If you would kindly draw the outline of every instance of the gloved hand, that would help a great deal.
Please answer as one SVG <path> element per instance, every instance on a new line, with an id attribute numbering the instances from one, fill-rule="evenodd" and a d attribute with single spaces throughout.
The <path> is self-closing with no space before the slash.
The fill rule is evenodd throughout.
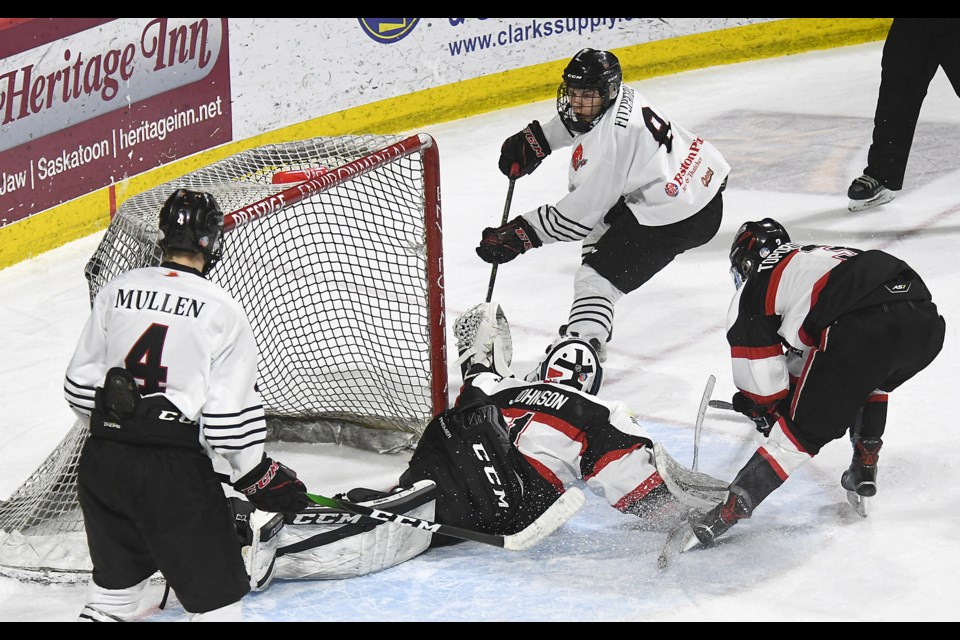
<path id="1" fill-rule="evenodd" d="M 542 243 L 534 230 L 524 218 L 518 217 L 497 228 L 488 227 L 483 230 L 481 242 L 476 249 L 478 256 L 486 262 L 493 264 L 501 264 L 509 261 L 530 249 L 542 246 Z"/>
<path id="2" fill-rule="evenodd" d="M 539 122 L 534 120 L 523 130 L 507 138 L 502 145 L 499 166 L 502 173 L 509 178 L 515 179 L 532 173 L 551 152 L 550 148 Z"/>
<path id="3" fill-rule="evenodd" d="M 306 497 L 306 487 L 293 470 L 278 462 L 264 455 L 262 461 L 249 472 L 232 484 L 233 488 L 244 495 L 259 510 L 270 512 L 299 512 L 312 502 Z"/>
<path id="4" fill-rule="evenodd" d="M 739 412 L 754 421 L 757 430 L 767 438 L 773 426 L 779 418 L 779 414 L 777 411 L 777 406 L 765 407 L 757 404 L 742 393 L 738 391 L 733 397 L 731 403 L 735 411 Z"/>

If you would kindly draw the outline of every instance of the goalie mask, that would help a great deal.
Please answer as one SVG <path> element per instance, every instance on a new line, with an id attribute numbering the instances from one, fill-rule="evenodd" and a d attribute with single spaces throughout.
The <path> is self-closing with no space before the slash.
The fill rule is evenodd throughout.
<path id="1" fill-rule="evenodd" d="M 789 234 L 781 224 L 771 218 L 765 218 L 760 221 L 746 222 L 739 228 L 730 251 L 731 273 L 735 286 L 738 290 L 754 271 L 759 264 L 774 251 L 781 246 L 790 242 Z"/>
<path id="2" fill-rule="evenodd" d="M 596 349 L 587 340 L 574 335 L 562 336 L 549 347 L 540 365 L 539 376 L 540 381 L 562 384 L 593 395 L 597 394 L 602 383 L 603 371 Z"/>
<path id="3" fill-rule="evenodd" d="M 159 219 L 160 238 L 158 244 L 164 251 L 171 250 L 202 253 L 207 261 L 203 272 L 205 276 L 222 257 L 222 244 L 224 228 L 224 216 L 213 196 L 208 193 L 183 189 L 179 189 L 170 195 L 160 210 Z"/>
<path id="4" fill-rule="evenodd" d="M 613 53 L 589 48 L 580 50 L 571 60 L 563 72 L 563 81 L 558 89 L 557 100 L 557 111 L 565 127 L 572 135 L 586 133 L 592 129 L 615 100 L 619 92 L 622 81 L 622 73 L 619 61 Z"/>

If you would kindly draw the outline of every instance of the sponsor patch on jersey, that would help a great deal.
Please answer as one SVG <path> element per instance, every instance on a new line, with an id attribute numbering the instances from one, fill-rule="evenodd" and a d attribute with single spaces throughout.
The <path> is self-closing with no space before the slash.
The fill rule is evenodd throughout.
<path id="1" fill-rule="evenodd" d="M 679 195 L 680 189 L 677 184 L 673 182 L 669 182 L 665 184 L 664 189 L 666 194 L 671 197 L 676 197 Z"/>
<path id="2" fill-rule="evenodd" d="M 581 143 L 574 151 L 572 157 L 572 167 L 574 171 L 576 171 L 583 167 L 589 161 L 583 157 L 583 148 Z"/>

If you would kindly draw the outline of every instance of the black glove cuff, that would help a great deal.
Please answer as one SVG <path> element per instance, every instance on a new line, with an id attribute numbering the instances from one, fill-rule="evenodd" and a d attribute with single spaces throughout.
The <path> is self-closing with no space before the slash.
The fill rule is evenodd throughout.
<path id="1" fill-rule="evenodd" d="M 526 219 L 521 216 L 518 216 L 509 222 L 508 224 L 516 226 L 518 235 L 522 231 L 526 236 L 533 248 L 538 248 L 543 244 L 535 230 Z"/>
<path id="2" fill-rule="evenodd" d="M 552 151 L 539 122 L 535 119 L 524 130 L 528 143 L 536 150 L 538 147 L 542 152 L 544 158 L 550 155 Z M 526 134 L 528 133 L 532 134 L 533 138 Z"/>
<path id="3" fill-rule="evenodd" d="M 233 483 L 233 488 L 237 491 L 246 495 L 249 495 L 265 488 L 275 476 L 279 468 L 279 464 L 264 454 L 262 460 L 253 469 Z"/>

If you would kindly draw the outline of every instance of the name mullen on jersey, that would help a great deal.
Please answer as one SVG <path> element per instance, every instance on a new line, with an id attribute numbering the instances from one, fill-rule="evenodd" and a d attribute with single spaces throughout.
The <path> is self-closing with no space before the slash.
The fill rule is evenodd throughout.
<path id="1" fill-rule="evenodd" d="M 118 289 L 114 308 L 134 310 L 150 310 L 173 315 L 198 318 L 206 303 L 192 298 L 147 290 L 130 290 Z"/>

